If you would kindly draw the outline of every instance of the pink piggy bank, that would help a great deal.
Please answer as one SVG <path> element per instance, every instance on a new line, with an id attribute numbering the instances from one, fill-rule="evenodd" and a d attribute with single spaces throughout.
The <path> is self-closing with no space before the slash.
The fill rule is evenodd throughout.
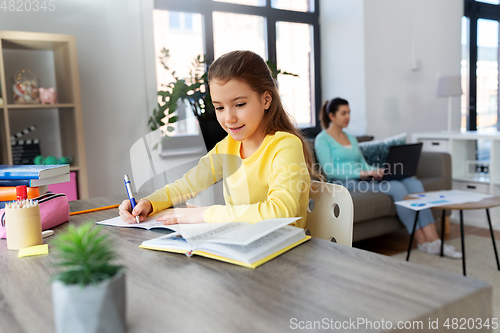
<path id="1" fill-rule="evenodd" d="M 39 88 L 39 95 L 41 104 L 55 104 L 57 99 L 57 93 L 56 93 L 54 88 L 50 88 L 46 89 L 42 88 Z"/>

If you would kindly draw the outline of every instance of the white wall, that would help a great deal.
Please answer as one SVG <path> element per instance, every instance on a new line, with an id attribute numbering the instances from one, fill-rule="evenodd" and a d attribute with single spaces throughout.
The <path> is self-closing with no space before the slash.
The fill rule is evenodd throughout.
<path id="1" fill-rule="evenodd" d="M 0 11 L 0 30 L 26 31 L 69 34 L 76 36 L 77 43 L 84 128 L 90 197 L 117 194 L 124 194 L 123 175 L 131 172 L 129 150 L 133 143 L 147 132 L 147 117 L 155 105 L 156 77 L 155 79 L 152 18 L 153 0 L 88 0 L 84 1 L 66 0 L 55 1 L 56 9 L 52 12 L 8 12 Z"/>
<path id="2" fill-rule="evenodd" d="M 349 100 L 351 111 L 351 121 L 347 130 L 354 135 L 361 135 L 365 133 L 367 125 L 366 118 L 366 94 L 365 71 L 365 41 L 363 0 L 323 0 L 320 4 L 320 27 L 322 70 L 322 93 L 323 101 L 338 97 Z"/>
<path id="3" fill-rule="evenodd" d="M 447 99 L 436 97 L 437 80 L 439 76 L 460 75 L 461 47 L 461 18 L 463 14 L 463 2 L 457 0 L 324 0 L 320 2 L 321 8 L 322 71 L 323 99 L 341 96 L 349 100 L 352 112 L 350 125 L 348 130 L 354 134 L 370 134 L 379 139 L 403 132 L 439 131 L 447 128 Z M 452 128 L 458 130 L 460 121 L 459 117 L 460 99 L 454 97 L 453 104 L 454 115 Z M 416 62 L 417 69 L 411 69 Z"/>
<path id="4" fill-rule="evenodd" d="M 379 139 L 402 132 L 424 132 L 445 130 L 447 126 L 447 98 L 436 98 L 438 76 L 460 75 L 461 47 L 461 18 L 463 14 L 463 2 L 455 0 L 365 0 L 365 62 L 366 73 L 367 132 Z M 460 101 L 458 97 L 454 99 L 454 116 L 452 129 L 459 130 Z M 416 70 L 411 69 L 412 59 L 418 66 Z"/>

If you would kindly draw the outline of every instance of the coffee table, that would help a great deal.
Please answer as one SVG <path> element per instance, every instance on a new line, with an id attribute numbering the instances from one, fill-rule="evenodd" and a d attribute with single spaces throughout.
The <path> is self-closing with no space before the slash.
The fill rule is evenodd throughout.
<path id="1" fill-rule="evenodd" d="M 442 216 L 441 241 L 441 257 L 443 256 L 444 238 L 444 227 L 445 215 L 447 210 L 459 210 L 460 214 L 460 225 L 461 241 L 462 257 L 463 275 L 466 276 L 466 259 L 464 237 L 463 210 L 484 209 L 486 210 L 487 217 L 495 255 L 498 270 L 500 270 L 500 266 L 495 239 L 490 216 L 489 209 L 500 205 L 500 196 L 493 196 L 477 202 L 473 202 L 458 204 L 444 205 L 432 207 L 431 209 L 439 209 L 443 210 Z M 414 236 L 418 219 L 419 211 L 416 211 L 415 222 L 414 222 L 412 234 L 410 240 L 406 261 L 409 261 L 410 254 L 413 243 Z M 406 199 L 415 199 L 415 194 L 411 194 L 404 198 Z"/>

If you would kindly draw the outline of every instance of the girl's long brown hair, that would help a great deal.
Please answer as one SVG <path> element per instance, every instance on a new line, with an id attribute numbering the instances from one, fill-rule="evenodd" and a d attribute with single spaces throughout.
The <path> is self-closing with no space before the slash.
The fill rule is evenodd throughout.
<path id="1" fill-rule="evenodd" d="M 303 147 L 303 151 L 307 167 L 312 179 L 323 180 L 315 165 L 310 145 L 304 138 L 300 131 L 295 127 L 291 117 L 284 108 L 281 101 L 276 84 L 273 78 L 270 70 L 265 61 L 258 55 L 250 51 L 233 51 L 223 55 L 213 62 L 208 71 L 208 82 L 214 79 L 224 81 L 231 79 L 238 79 L 243 81 L 247 84 L 260 95 L 268 91 L 272 97 L 272 101 L 269 108 L 265 113 L 262 122 L 263 129 L 265 134 L 273 134 L 278 131 L 282 131 L 290 133 L 296 136 L 301 140 Z"/>

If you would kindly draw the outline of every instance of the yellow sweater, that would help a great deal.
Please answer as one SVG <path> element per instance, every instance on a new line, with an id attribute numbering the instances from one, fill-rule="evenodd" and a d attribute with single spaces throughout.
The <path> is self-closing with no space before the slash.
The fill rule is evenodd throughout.
<path id="1" fill-rule="evenodd" d="M 242 160 L 239 154 L 241 143 L 228 136 L 220 142 L 189 171 L 180 179 L 158 190 L 146 197 L 152 204 L 153 208 L 152 214 L 170 207 L 179 205 L 194 197 L 200 192 L 223 178 L 224 197 L 226 205 L 215 205 L 208 208 L 204 215 L 204 220 L 209 223 L 220 222 L 244 221 L 252 223 L 271 218 L 303 217 L 294 224 L 301 228 L 305 227 L 309 192 L 310 178 L 304 158 L 302 144 L 299 138 L 286 132 L 277 132 L 273 135 L 267 135 L 259 148 L 249 157 Z"/>

